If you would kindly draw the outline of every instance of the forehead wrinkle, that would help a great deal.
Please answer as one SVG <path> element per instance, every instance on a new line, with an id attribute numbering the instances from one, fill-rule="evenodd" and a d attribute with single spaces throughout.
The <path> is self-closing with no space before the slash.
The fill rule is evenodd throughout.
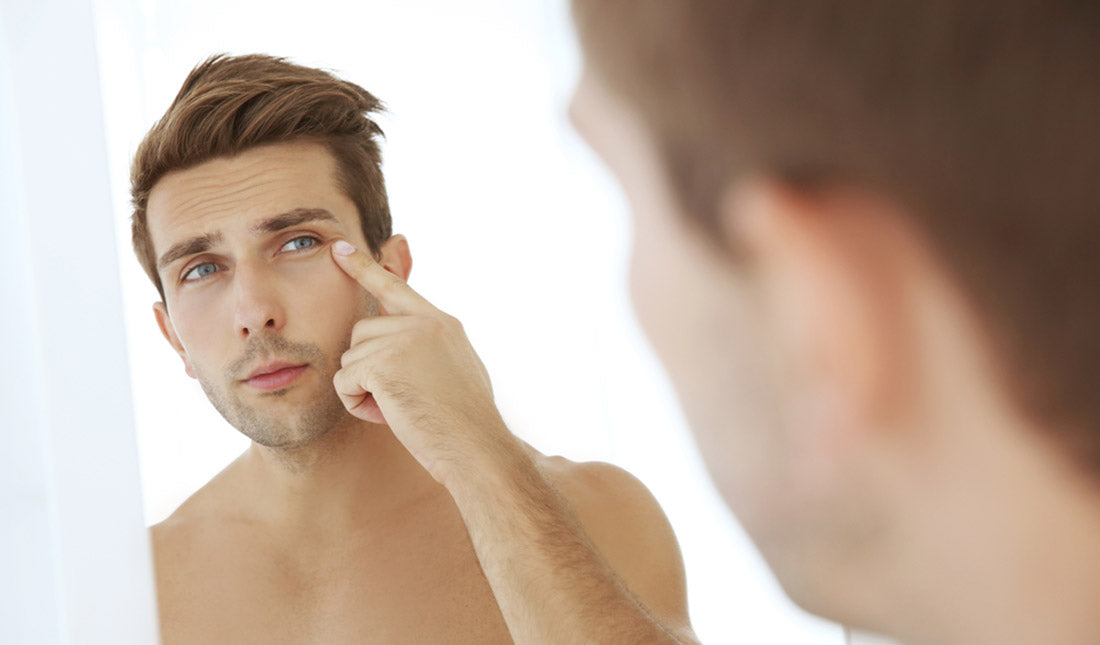
<path id="1" fill-rule="evenodd" d="M 209 182 L 196 183 L 188 187 L 189 196 L 177 203 L 172 210 L 182 214 L 197 209 L 204 212 L 199 214 L 217 214 L 234 209 L 236 202 L 243 201 L 250 192 L 258 190 L 265 191 L 270 186 L 280 183 L 278 178 L 272 177 L 270 172 L 257 171 L 246 177 L 241 177 L 232 181 L 222 181 L 215 177 Z"/>
<path id="2" fill-rule="evenodd" d="M 310 170 L 319 171 L 318 165 L 324 167 L 322 182 L 339 191 L 339 186 L 335 184 L 334 164 L 331 154 L 319 144 L 297 142 L 258 147 L 232 156 L 215 158 L 192 167 L 168 173 L 161 181 L 172 186 L 170 191 L 183 198 L 171 205 L 169 212 L 183 213 L 198 208 L 200 217 L 203 213 L 203 202 L 209 203 L 211 214 L 217 214 L 228 209 L 221 203 L 229 199 L 246 201 L 249 191 L 269 192 L 271 187 L 300 182 L 304 179 L 312 185 L 317 183 L 318 177 L 303 178 L 301 165 L 305 161 Z M 314 160 L 319 152 L 321 159 Z"/>
<path id="3" fill-rule="evenodd" d="M 314 151 L 298 145 L 291 146 L 283 145 L 275 156 L 262 150 L 248 151 L 238 156 L 219 158 L 167 174 L 152 191 L 149 213 L 151 236 L 156 247 L 164 248 L 157 240 L 164 240 L 165 246 L 174 238 L 185 241 L 206 233 L 222 232 L 226 225 L 233 227 L 235 222 L 242 224 L 273 213 L 283 213 L 299 204 L 287 203 L 287 194 L 311 201 L 317 198 L 324 203 L 328 192 L 342 193 L 334 181 L 331 157 L 327 151 L 319 149 L 323 158 L 316 161 Z M 344 228 L 340 219 L 334 216 L 334 222 Z M 316 206 L 335 212 L 323 203 Z"/>
<path id="4" fill-rule="evenodd" d="M 185 187 L 184 198 L 173 204 L 168 205 L 167 211 L 176 215 L 163 223 L 165 233 L 171 240 L 174 231 L 178 234 L 188 229 L 187 221 L 200 222 L 211 216 L 217 217 L 226 214 L 236 212 L 239 203 L 247 200 L 241 196 L 246 195 L 249 190 L 262 189 L 277 182 L 277 179 L 268 177 L 268 173 L 257 171 L 229 182 L 221 181 L 214 173 L 210 177 L 190 178 Z M 209 231 L 190 236 L 170 246 L 157 262 L 158 269 L 162 269 L 173 262 L 187 256 L 207 251 L 225 239 L 221 230 Z M 229 191 L 224 190 L 228 186 L 233 186 Z"/>

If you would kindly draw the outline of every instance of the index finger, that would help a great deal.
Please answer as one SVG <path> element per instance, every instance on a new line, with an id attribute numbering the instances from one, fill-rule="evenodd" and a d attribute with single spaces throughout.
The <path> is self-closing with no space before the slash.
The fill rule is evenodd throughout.
<path id="1" fill-rule="evenodd" d="M 407 284 L 404 280 L 384 268 L 367 253 L 363 252 L 344 240 L 338 240 L 331 245 L 333 259 L 338 266 L 378 300 L 389 313 L 398 314 L 410 314 L 435 312 L 436 308 Z"/>

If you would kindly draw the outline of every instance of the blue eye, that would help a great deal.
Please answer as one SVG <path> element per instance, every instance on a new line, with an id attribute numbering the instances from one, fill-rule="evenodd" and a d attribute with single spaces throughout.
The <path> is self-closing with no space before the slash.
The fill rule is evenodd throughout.
<path id="1" fill-rule="evenodd" d="M 303 236 L 292 239 L 281 247 L 279 251 L 290 251 L 303 250 L 311 247 L 315 245 L 320 241 L 316 238 L 311 236 Z"/>
<path id="2" fill-rule="evenodd" d="M 207 262 L 198 265 L 191 269 L 183 278 L 185 281 L 201 279 L 217 271 L 218 269 L 217 265 L 211 262 Z"/>

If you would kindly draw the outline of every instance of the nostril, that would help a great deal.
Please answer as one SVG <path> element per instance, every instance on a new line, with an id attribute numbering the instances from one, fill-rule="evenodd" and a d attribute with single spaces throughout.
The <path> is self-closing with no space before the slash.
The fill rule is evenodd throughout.
<path id="1" fill-rule="evenodd" d="M 275 327 L 275 323 L 274 319 L 268 319 L 266 323 L 265 322 L 265 327 Z"/>

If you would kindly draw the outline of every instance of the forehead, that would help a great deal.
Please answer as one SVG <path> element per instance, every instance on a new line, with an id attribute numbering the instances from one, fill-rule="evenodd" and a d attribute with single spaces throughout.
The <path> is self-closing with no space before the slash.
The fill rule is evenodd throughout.
<path id="1" fill-rule="evenodd" d="M 155 251 L 162 252 L 176 240 L 197 234 L 219 232 L 230 235 L 238 231 L 247 231 L 250 224 L 260 219 L 299 208 L 319 208 L 333 212 L 345 226 L 352 226 L 357 216 L 354 205 L 338 187 L 335 160 L 324 146 L 310 141 L 269 145 L 252 149 L 233 157 L 213 159 L 190 168 L 167 173 L 151 190 L 147 210 L 148 224 Z"/>

